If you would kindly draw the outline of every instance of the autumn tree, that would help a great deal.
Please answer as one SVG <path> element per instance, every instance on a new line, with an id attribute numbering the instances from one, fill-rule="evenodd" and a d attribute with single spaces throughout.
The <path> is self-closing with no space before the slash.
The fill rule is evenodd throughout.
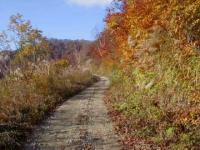
<path id="1" fill-rule="evenodd" d="M 200 49 L 200 0 L 115 0 L 115 4 L 111 6 L 105 19 L 106 23 L 106 27 L 104 31 L 110 39 L 114 40 L 115 46 L 114 53 L 107 53 L 111 56 L 114 55 L 119 61 L 115 62 L 116 66 L 113 77 L 115 83 L 114 87 L 115 91 L 111 93 L 112 97 L 110 101 L 114 101 L 114 105 L 120 106 L 116 109 L 130 117 L 130 126 L 134 126 L 131 135 L 139 135 L 139 137 L 143 137 L 149 141 L 153 141 L 159 145 L 162 149 L 198 149 L 199 145 L 199 129 L 200 121 L 199 117 L 200 99 Z M 101 36 L 97 41 L 102 41 Z M 102 47 L 108 47 L 107 43 Z M 106 61 L 103 58 L 102 62 Z M 127 141 L 130 141 L 130 136 Z M 135 132 L 136 127 L 138 131 Z"/>
<path id="2" fill-rule="evenodd" d="M 49 46 L 47 39 L 43 36 L 41 31 L 33 28 L 30 21 L 28 21 L 24 20 L 22 15 L 18 14 L 17 15 L 11 16 L 10 21 L 9 30 L 12 31 L 13 35 L 13 39 L 12 40 L 14 41 L 16 48 L 16 49 L 18 52 L 16 57 L 16 61 L 21 63 L 28 62 L 33 62 L 35 63 L 41 60 L 46 59 L 47 59 Z"/>
<path id="3" fill-rule="evenodd" d="M 174 37 L 171 39 L 175 41 L 180 41 L 182 45 L 193 44 L 197 46 L 195 47 L 199 47 L 200 42 L 199 41 L 200 37 L 199 36 L 200 28 L 199 30 L 200 22 L 200 18 L 199 14 L 200 8 L 200 1 L 196 0 L 186 0 L 182 1 L 178 0 L 116 0 L 117 5 L 113 5 L 109 10 L 108 14 L 105 20 L 106 20 L 107 30 L 114 38 L 118 46 L 119 52 L 120 50 L 123 57 L 124 55 L 124 59 L 129 60 L 133 58 L 134 53 L 134 47 L 138 47 L 138 41 L 141 41 L 148 37 L 149 33 L 152 32 L 152 28 L 159 27 L 166 31 L 169 37 Z M 131 43 L 132 46 L 128 45 Z M 119 5 L 122 7 L 117 7 Z M 134 42 L 137 41 L 137 43 Z"/>

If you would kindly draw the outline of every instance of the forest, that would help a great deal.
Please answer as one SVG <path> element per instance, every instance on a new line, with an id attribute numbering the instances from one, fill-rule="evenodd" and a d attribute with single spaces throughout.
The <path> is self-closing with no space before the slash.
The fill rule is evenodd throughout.
<path id="1" fill-rule="evenodd" d="M 116 0 L 112 7 L 108 9 L 108 13 L 105 19 L 106 25 L 105 29 L 100 35 L 98 40 L 102 42 L 106 41 L 102 48 L 101 54 L 97 51 L 96 56 L 100 60 L 105 72 L 110 75 L 112 81 L 112 85 L 107 95 L 106 101 L 111 111 L 111 115 L 117 126 L 116 129 L 123 138 L 123 142 L 129 149 L 134 148 L 139 145 L 141 140 L 148 144 L 153 144 L 155 148 L 180 150 L 185 149 L 199 149 L 200 145 L 200 0 Z"/>

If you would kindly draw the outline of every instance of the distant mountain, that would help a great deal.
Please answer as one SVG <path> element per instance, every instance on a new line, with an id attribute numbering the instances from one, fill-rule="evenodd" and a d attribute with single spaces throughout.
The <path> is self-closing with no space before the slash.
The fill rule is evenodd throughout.
<path id="1" fill-rule="evenodd" d="M 67 55 L 74 52 L 75 51 L 87 51 L 89 48 L 92 42 L 91 41 L 83 40 L 70 40 L 66 39 L 64 40 L 54 39 L 50 39 L 49 42 L 50 42 L 50 46 L 51 54 L 52 58 L 57 59 L 59 59 L 66 56 Z"/>
<path id="2" fill-rule="evenodd" d="M 56 59 L 67 58 L 70 62 L 71 63 L 77 63 L 74 61 L 77 61 L 77 53 L 79 58 L 79 59 L 83 60 L 82 61 L 88 58 L 92 43 L 93 43 L 92 41 L 82 40 L 69 40 L 67 39 L 63 40 L 55 39 L 51 39 L 49 40 L 50 44 L 50 49 L 51 57 L 52 59 Z"/>
<path id="3" fill-rule="evenodd" d="M 80 63 L 88 59 L 90 50 L 91 50 L 92 41 L 82 40 L 70 40 L 66 39 L 62 40 L 58 39 L 49 39 L 50 49 L 49 48 L 50 54 L 50 59 L 56 60 L 64 58 L 64 59 L 68 59 L 73 66 L 73 64 L 75 65 L 78 63 Z M 0 51 L 0 78 L 1 78 L 8 72 L 11 60 L 14 59 L 15 55 L 18 52 L 16 51 L 10 51 L 6 50 L 4 51 Z"/>

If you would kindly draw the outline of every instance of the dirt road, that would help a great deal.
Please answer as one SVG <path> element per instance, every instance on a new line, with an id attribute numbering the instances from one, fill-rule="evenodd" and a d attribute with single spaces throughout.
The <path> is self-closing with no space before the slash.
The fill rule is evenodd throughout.
<path id="1" fill-rule="evenodd" d="M 101 80 L 81 93 L 72 98 L 67 101 L 55 111 L 55 112 L 48 120 L 44 121 L 42 125 L 36 129 L 33 135 L 31 140 L 25 146 L 25 150 L 68 150 L 120 150 L 121 148 L 118 138 L 114 133 L 112 124 L 107 114 L 107 110 L 105 105 L 103 101 L 104 93 L 107 89 L 109 85 L 109 81 L 106 77 L 101 77 Z"/>

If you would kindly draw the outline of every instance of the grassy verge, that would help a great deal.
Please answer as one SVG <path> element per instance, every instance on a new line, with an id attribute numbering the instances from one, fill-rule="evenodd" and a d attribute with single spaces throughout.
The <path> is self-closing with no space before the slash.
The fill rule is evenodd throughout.
<path id="1" fill-rule="evenodd" d="M 111 115 L 114 119 L 116 123 L 118 132 L 122 137 L 124 144 L 128 147 L 134 147 L 138 142 L 140 146 L 142 141 L 144 141 L 151 146 L 154 145 L 163 149 L 181 150 L 184 149 L 199 149 L 200 145 L 200 101 L 199 97 L 200 85 L 200 67 L 199 65 L 200 59 L 199 55 L 187 57 L 187 58 L 179 56 L 179 61 L 176 60 L 177 55 L 168 55 L 162 56 L 163 52 L 158 55 L 153 55 L 144 58 L 143 62 L 148 61 L 150 58 L 154 60 L 154 63 L 151 67 L 143 68 L 138 65 L 130 66 L 126 69 L 119 69 L 114 72 L 112 78 L 112 86 L 108 94 L 106 101 L 109 105 L 111 109 Z"/>
<path id="2" fill-rule="evenodd" d="M 84 72 L 80 70 L 74 69 L 59 69 L 55 66 L 46 67 L 42 65 L 37 67 L 32 70 L 27 70 L 17 74 L 13 74 L 0 81 L 0 149 L 15 149 L 21 146 L 22 143 L 27 134 L 31 131 L 31 127 L 36 124 L 43 120 L 46 115 L 69 97 L 79 92 L 97 80 L 88 72 Z"/>

